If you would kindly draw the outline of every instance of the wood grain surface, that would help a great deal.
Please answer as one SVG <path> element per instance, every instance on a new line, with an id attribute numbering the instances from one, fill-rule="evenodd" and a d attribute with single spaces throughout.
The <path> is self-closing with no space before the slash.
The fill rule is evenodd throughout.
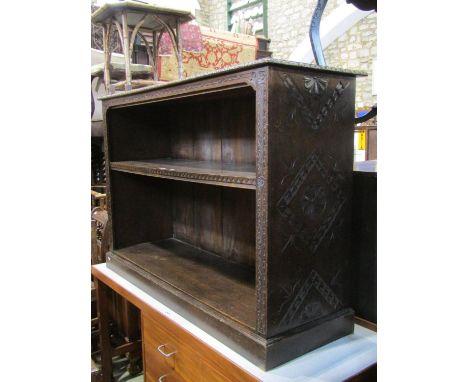
<path id="1" fill-rule="evenodd" d="M 154 243 L 144 243 L 116 251 L 116 254 L 134 263 L 162 280 L 222 313 L 251 328 L 255 328 L 256 317 L 255 312 L 255 291 L 254 274 L 247 269 L 240 267 L 236 264 L 227 262 L 221 258 L 176 239 L 167 239 Z"/>
<path id="2" fill-rule="evenodd" d="M 212 184 L 229 187 L 255 189 L 256 174 L 255 173 L 255 166 L 251 164 L 240 165 L 218 161 L 201 161 L 177 159 L 165 158 L 151 160 L 112 162 L 110 166 L 112 170 L 157 177 L 199 183 Z"/>

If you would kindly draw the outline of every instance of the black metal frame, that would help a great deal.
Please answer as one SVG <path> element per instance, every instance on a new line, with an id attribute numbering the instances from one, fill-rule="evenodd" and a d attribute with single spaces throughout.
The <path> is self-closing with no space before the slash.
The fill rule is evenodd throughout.
<path id="1" fill-rule="evenodd" d="M 328 1 L 329 0 L 318 0 L 316 7 L 312 16 L 311 22 L 309 30 L 309 34 L 312 50 L 316 63 L 321 66 L 326 66 L 326 62 L 324 56 L 320 38 L 320 24 L 323 13 Z M 361 10 L 373 10 L 377 11 L 377 0 L 346 0 L 346 2 L 352 4 Z M 377 104 L 375 104 L 368 113 L 360 117 L 355 118 L 355 124 L 364 122 L 372 118 L 377 115 Z"/>

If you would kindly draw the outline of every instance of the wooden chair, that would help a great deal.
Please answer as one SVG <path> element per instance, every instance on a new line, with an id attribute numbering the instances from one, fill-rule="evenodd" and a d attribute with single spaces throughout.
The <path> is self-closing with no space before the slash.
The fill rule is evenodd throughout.
<path id="1" fill-rule="evenodd" d="M 110 234 L 108 224 L 108 214 L 104 207 L 100 206 L 92 209 L 91 215 L 91 237 L 92 253 L 91 262 L 93 265 L 105 262 L 105 255 L 108 250 L 109 252 L 110 244 Z"/>
<path id="2" fill-rule="evenodd" d="M 94 207 L 91 213 L 91 264 L 93 265 L 105 262 L 105 254 L 109 249 L 110 245 L 109 238 L 108 218 L 107 211 L 102 207 Z M 92 357 L 100 353 L 98 344 L 100 335 L 98 314 L 97 309 L 97 294 L 93 279 L 91 281 L 91 349 Z M 105 194 L 103 198 L 102 195 L 104 194 L 94 195 L 99 193 L 92 191 L 92 204 L 97 200 L 103 205 L 105 205 Z"/>
<path id="3" fill-rule="evenodd" d="M 91 190 L 91 204 L 92 208 L 96 207 L 100 207 L 104 210 L 107 210 L 107 200 L 106 195 L 105 193 L 101 193 L 94 190 Z"/>
<path id="4" fill-rule="evenodd" d="M 100 369 L 97 366 L 93 359 L 91 359 L 91 382 L 102 382 L 102 373 Z"/>
<path id="5" fill-rule="evenodd" d="M 91 323 L 92 329 L 92 356 L 101 355 L 102 377 L 104 381 L 112 381 L 112 357 L 126 354 L 129 361 L 128 372 L 135 375 L 141 371 L 141 345 L 140 314 L 139 310 L 126 300 L 102 284 L 99 288 L 92 280 L 91 285 L 92 313 Z M 105 262 L 105 256 L 110 247 L 110 232 L 107 212 L 102 206 L 94 207 L 91 213 L 91 264 L 97 264 Z M 96 199 L 102 201 L 106 199 L 98 195 Z M 98 347 L 97 339 L 99 339 L 100 348 Z"/>

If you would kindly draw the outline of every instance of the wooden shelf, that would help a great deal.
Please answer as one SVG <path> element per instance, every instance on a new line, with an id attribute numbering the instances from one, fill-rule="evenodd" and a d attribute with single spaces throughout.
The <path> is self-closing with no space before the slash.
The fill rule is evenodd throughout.
<path id="1" fill-rule="evenodd" d="M 153 243 L 148 242 L 113 251 L 114 253 L 140 267 L 156 277 L 225 315 L 255 330 L 256 318 L 255 270 L 248 269 L 227 261 L 221 257 L 195 247 L 179 240 L 171 238 Z"/>
<path id="2" fill-rule="evenodd" d="M 112 170 L 156 177 L 172 179 L 191 182 L 217 185 L 229 187 L 252 189 L 256 189 L 256 180 L 255 165 L 244 165 L 228 164 L 218 161 L 200 161 L 163 158 L 151 160 L 127 161 L 111 162 L 110 166 Z"/>

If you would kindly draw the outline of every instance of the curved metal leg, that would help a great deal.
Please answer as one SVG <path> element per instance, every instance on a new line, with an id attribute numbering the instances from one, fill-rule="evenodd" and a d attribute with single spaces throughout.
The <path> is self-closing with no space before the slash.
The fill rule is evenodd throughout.
<path id="1" fill-rule="evenodd" d="M 322 66 L 326 66 L 326 63 L 322 48 L 320 37 L 320 24 L 322 16 L 328 0 L 318 0 L 317 5 L 312 16 L 309 32 L 312 50 L 317 65 Z M 347 0 L 348 3 L 352 3 L 361 10 L 364 5 L 370 9 L 376 9 L 377 5 L 375 0 Z M 377 105 L 374 105 L 368 113 L 361 117 L 355 118 L 355 124 L 361 123 L 366 121 L 377 115 Z M 354 3 L 358 3 L 359 5 L 354 4 Z"/>
<path id="2" fill-rule="evenodd" d="M 355 124 L 361 123 L 366 121 L 372 118 L 377 115 L 377 104 L 376 104 L 372 106 L 371 110 L 364 115 L 360 117 L 356 117 L 355 120 Z"/>
<path id="3" fill-rule="evenodd" d="M 322 16 L 324 10 L 326 6 L 328 0 L 319 0 L 313 14 L 310 26 L 309 33 L 312 49 L 316 63 L 321 66 L 325 66 L 326 62 L 323 53 L 320 37 L 320 23 Z"/>

